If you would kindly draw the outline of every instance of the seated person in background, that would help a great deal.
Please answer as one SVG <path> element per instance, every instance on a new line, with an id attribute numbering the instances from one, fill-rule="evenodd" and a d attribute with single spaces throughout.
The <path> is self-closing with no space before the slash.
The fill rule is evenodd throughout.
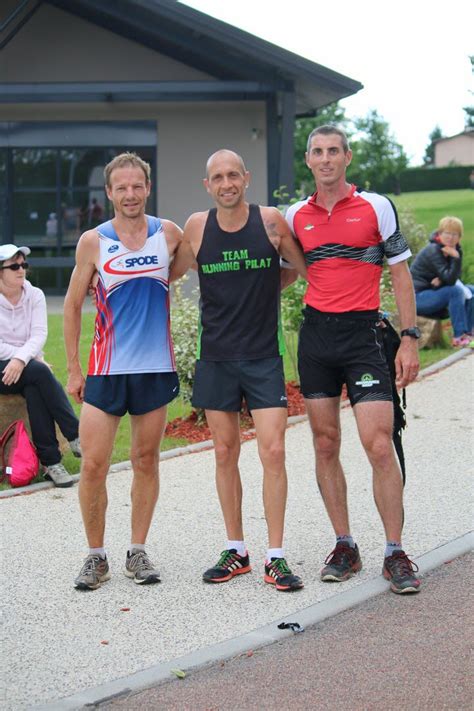
<path id="1" fill-rule="evenodd" d="M 411 272 L 415 290 L 417 315 L 429 317 L 434 315 L 444 308 L 448 308 L 454 336 L 451 344 L 456 347 L 472 346 L 473 326 L 473 298 L 474 286 L 461 284 L 460 277 L 462 269 L 462 252 L 460 241 L 463 231 L 463 223 L 459 218 L 447 216 L 441 219 L 437 230 L 431 235 L 429 244 L 418 253 L 411 266 Z"/>
<path id="2" fill-rule="evenodd" d="M 5 244 L 0 246 L 0 394 L 22 394 L 26 401 L 33 441 L 41 463 L 45 469 L 45 477 L 59 487 L 72 487 L 73 480 L 61 462 L 61 455 L 55 429 L 55 422 L 69 443 L 73 454 L 80 458 L 81 453 L 78 435 L 78 420 L 62 387 L 43 358 L 42 349 L 47 337 L 47 314 L 44 293 L 26 280 L 27 263 L 24 258 L 32 251 L 27 247 Z"/>

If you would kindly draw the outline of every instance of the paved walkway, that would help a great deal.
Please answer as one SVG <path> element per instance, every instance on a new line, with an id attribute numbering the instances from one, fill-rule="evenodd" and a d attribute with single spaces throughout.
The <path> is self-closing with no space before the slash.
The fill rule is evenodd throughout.
<path id="1" fill-rule="evenodd" d="M 261 501 L 261 476 L 255 440 L 242 445 L 241 469 L 244 489 L 244 520 L 254 571 L 222 586 L 206 586 L 199 580 L 202 570 L 214 562 L 225 540 L 214 484 L 212 450 L 162 461 L 162 488 L 156 517 L 149 539 L 149 553 L 161 564 L 163 584 L 141 588 L 124 577 L 121 570 L 129 537 L 129 470 L 110 475 L 107 544 L 113 578 L 98 591 L 83 594 L 74 590 L 71 582 L 79 569 L 85 548 L 75 486 L 72 490 L 47 489 L 29 496 L 1 499 L 3 556 L 2 577 L 3 600 L 8 602 L 5 615 L 2 674 L 6 690 L 3 708 L 16 710 L 61 699 L 235 637 L 339 595 L 342 586 L 320 583 L 318 573 L 324 558 L 333 546 L 333 537 L 315 484 L 312 445 L 306 422 L 287 430 L 289 493 L 286 538 L 287 558 L 306 583 L 304 590 L 287 596 L 262 582 L 262 567 L 267 539 Z M 472 393 L 473 359 L 468 356 L 450 367 L 410 386 L 407 396 L 409 426 L 404 439 L 408 465 L 405 507 L 405 549 L 414 558 L 465 534 L 471 528 L 472 507 L 467 480 L 472 459 Z M 347 475 L 354 535 L 359 543 L 364 564 L 363 572 L 345 584 L 343 590 L 362 587 L 380 576 L 383 548 L 383 531 L 372 500 L 370 471 L 360 446 L 351 410 L 342 411 L 343 441 L 342 459 Z M 399 607 L 410 602 L 391 595 L 388 604 Z M 75 708 L 73 699 L 57 708 Z"/>

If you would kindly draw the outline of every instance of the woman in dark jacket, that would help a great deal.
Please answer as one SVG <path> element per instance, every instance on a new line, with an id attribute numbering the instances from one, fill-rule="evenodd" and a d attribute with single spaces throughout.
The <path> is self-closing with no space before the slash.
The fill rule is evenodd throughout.
<path id="1" fill-rule="evenodd" d="M 440 222 L 438 229 L 430 238 L 429 244 L 419 252 L 411 266 L 411 272 L 415 290 L 417 315 L 429 317 L 444 309 L 448 308 L 454 336 L 452 343 L 455 347 L 472 345 L 473 305 L 472 295 L 474 291 L 474 286 L 464 286 L 460 281 L 462 266 L 462 250 L 459 243 L 462 236 L 463 228 L 462 221 L 454 217 L 443 217 Z"/>

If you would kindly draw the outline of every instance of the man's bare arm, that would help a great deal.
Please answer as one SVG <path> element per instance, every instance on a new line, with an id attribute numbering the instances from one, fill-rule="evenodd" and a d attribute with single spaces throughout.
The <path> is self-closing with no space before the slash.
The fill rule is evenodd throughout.
<path id="1" fill-rule="evenodd" d="M 182 229 L 178 225 L 173 222 L 169 220 L 165 219 L 161 220 L 167 244 L 170 257 L 174 256 L 181 242 L 183 233 Z"/>
<path id="2" fill-rule="evenodd" d="M 262 217 L 267 234 L 270 240 L 279 253 L 286 261 L 290 262 L 291 266 L 306 280 L 306 266 L 303 252 L 299 244 L 293 236 L 285 220 L 281 214 L 276 208 L 270 207 L 262 207 L 261 210 Z"/>
<path id="3" fill-rule="evenodd" d="M 170 283 L 180 278 L 191 268 L 196 268 L 196 257 L 199 251 L 201 245 L 205 221 L 207 213 L 195 213 L 189 217 L 185 225 L 182 238 L 177 250 L 171 266 L 169 279 Z"/>
<path id="4" fill-rule="evenodd" d="M 80 362 L 79 349 L 79 343 L 81 328 L 82 305 L 87 294 L 91 280 L 96 270 L 96 264 L 98 260 L 99 247 L 98 236 L 96 230 L 90 230 L 82 235 L 78 243 L 76 253 L 76 265 L 71 276 L 70 282 L 64 303 L 64 338 L 67 362 L 68 378 L 66 389 L 78 403 L 83 402 L 84 386 L 85 382 Z"/>
<path id="5" fill-rule="evenodd" d="M 298 278 L 298 273 L 296 269 L 286 268 L 280 268 L 280 287 L 282 291 L 295 282 Z"/>
<path id="6" fill-rule="evenodd" d="M 412 280 L 407 261 L 403 261 L 393 265 L 389 265 L 394 293 L 400 318 L 400 330 L 416 326 L 416 305 Z M 402 337 L 395 361 L 397 386 L 404 387 L 417 378 L 419 367 L 418 341 L 410 337 Z"/>

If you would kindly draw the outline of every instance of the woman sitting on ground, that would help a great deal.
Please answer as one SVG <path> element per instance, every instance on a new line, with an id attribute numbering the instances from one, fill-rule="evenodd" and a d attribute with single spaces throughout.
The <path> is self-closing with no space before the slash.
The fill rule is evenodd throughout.
<path id="1" fill-rule="evenodd" d="M 25 278 L 28 265 L 24 258 L 30 253 L 29 247 L 21 247 L 11 244 L 0 245 L 0 394 L 20 394 L 25 396 L 33 441 L 41 463 L 45 469 L 45 477 L 59 487 L 71 487 L 74 481 L 61 462 L 61 454 L 56 435 L 55 422 L 69 443 L 74 456 L 80 457 L 81 453 L 78 435 L 78 420 L 62 387 L 43 358 L 42 349 L 47 337 L 47 319 L 46 302 L 43 292 L 29 283 Z"/>
<path id="2" fill-rule="evenodd" d="M 418 253 L 411 266 L 411 272 L 415 289 L 417 314 L 426 317 L 434 316 L 447 307 L 453 330 L 452 345 L 456 347 L 473 346 L 473 300 L 474 286 L 461 284 L 460 277 L 462 269 L 462 250 L 459 244 L 463 233 L 463 223 L 459 218 L 447 216 L 441 219 L 437 231 L 431 235 L 429 244 Z"/>

